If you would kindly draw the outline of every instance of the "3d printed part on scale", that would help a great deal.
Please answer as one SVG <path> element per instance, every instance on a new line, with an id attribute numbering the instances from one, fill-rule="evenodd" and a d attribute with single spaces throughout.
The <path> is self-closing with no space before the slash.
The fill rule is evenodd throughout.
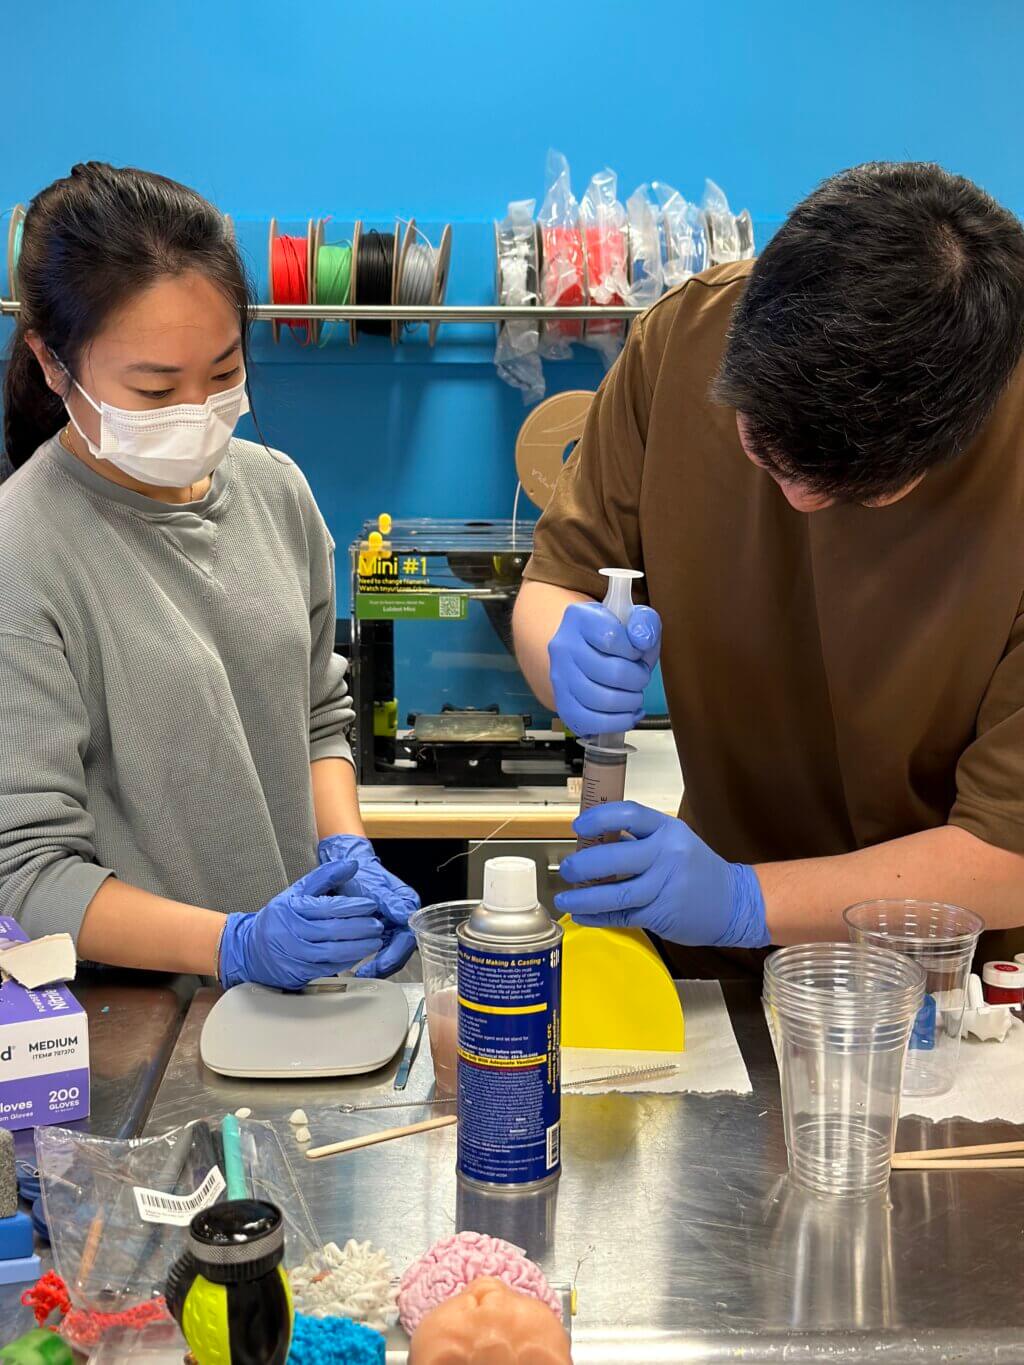
<path id="1" fill-rule="evenodd" d="M 674 981 L 647 935 L 637 928 L 603 929 L 577 925 L 566 915 L 560 922 L 563 928 L 562 1039 L 563 1047 L 665 1052 L 679 1052 L 685 1048 L 684 1011 Z"/>

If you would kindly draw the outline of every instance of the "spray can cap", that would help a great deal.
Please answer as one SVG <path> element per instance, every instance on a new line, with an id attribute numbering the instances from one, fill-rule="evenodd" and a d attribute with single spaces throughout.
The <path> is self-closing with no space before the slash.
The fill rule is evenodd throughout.
<path id="1" fill-rule="evenodd" d="M 506 856 L 489 859 L 485 862 L 483 884 L 483 904 L 488 910 L 507 911 L 526 911 L 534 909 L 538 904 L 536 863 L 530 858 Z"/>

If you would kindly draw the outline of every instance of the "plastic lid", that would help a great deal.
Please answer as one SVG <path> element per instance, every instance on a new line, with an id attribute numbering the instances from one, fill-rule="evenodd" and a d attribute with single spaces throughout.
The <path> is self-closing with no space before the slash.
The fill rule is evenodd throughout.
<path id="1" fill-rule="evenodd" d="M 538 903 L 536 864 L 529 858 L 507 856 L 490 859 L 485 862 L 483 881 L 483 903 L 489 910 L 508 911 L 521 911 L 534 909 Z"/>
<path id="2" fill-rule="evenodd" d="M 993 961 L 984 964 L 982 978 L 985 984 L 1003 987 L 1013 990 L 1020 988 L 1024 989 L 1024 965 L 1014 961 Z"/>

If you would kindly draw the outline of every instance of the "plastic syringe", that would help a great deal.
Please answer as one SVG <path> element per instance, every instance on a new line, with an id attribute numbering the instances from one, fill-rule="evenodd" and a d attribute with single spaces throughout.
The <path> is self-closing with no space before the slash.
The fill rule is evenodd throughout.
<path id="1" fill-rule="evenodd" d="M 600 734 L 585 742 L 580 809 L 580 814 L 596 805 L 620 801 L 624 796 L 627 756 L 631 749 L 625 743 L 624 732 Z M 605 568 L 599 572 L 609 580 L 603 604 L 623 625 L 627 624 L 633 609 L 632 582 L 643 577 L 641 572 L 629 569 Z M 605 839 L 578 839 L 577 849 L 586 848 L 615 836 L 605 836 Z"/>

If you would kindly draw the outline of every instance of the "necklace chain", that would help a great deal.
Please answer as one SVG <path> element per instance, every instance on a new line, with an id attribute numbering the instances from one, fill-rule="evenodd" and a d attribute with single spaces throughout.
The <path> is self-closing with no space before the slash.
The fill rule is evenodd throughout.
<path id="1" fill-rule="evenodd" d="M 68 452 L 77 457 L 77 454 L 72 444 L 71 437 L 71 426 L 70 423 L 60 430 L 58 438 L 60 442 Z M 190 503 L 196 501 L 196 486 L 194 482 L 189 485 L 189 495 L 188 500 Z"/>

